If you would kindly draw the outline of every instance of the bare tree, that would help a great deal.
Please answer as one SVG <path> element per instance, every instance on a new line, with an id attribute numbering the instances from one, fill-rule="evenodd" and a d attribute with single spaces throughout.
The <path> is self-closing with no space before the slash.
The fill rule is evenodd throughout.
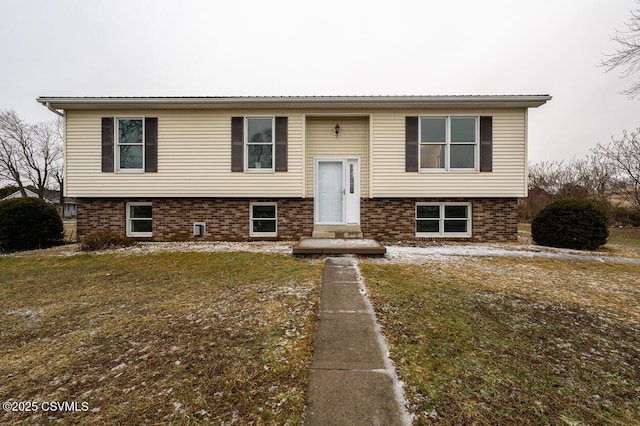
<path id="1" fill-rule="evenodd" d="M 631 11 L 631 19 L 625 23 L 627 30 L 621 31 L 616 30 L 616 34 L 611 38 L 619 44 L 614 54 L 608 55 L 608 59 L 602 62 L 607 72 L 619 67 L 623 68 L 621 74 L 625 78 L 640 71 L 640 7 Z M 621 92 L 631 98 L 640 94 L 640 80 L 637 80 L 630 88 Z M 640 5 L 640 0 L 636 0 L 636 4 Z"/>
<path id="2" fill-rule="evenodd" d="M 0 111 L 0 177 L 8 180 L 16 184 L 21 192 L 22 196 L 26 196 L 25 186 L 23 183 L 23 165 L 21 155 L 21 147 L 24 142 L 30 139 L 30 128 L 19 118 L 15 112 L 11 111 Z"/>
<path id="3" fill-rule="evenodd" d="M 596 150 L 592 149 L 586 158 L 577 160 L 573 163 L 578 183 L 582 187 L 588 192 L 589 198 L 599 203 L 604 207 L 608 209 L 611 202 L 611 193 L 612 185 L 615 173 L 615 169 L 607 158 L 601 155 Z"/>
<path id="4" fill-rule="evenodd" d="M 575 175 L 573 169 L 572 163 L 566 163 L 563 161 L 545 161 L 529 166 L 529 189 L 539 188 L 551 195 L 558 194 L 563 187 L 571 183 L 575 183 Z"/>
<path id="5" fill-rule="evenodd" d="M 612 186 L 612 192 L 617 195 L 640 213 L 640 127 L 631 133 L 624 131 L 621 140 L 612 139 L 611 143 L 607 145 L 598 144 L 593 152 L 608 161 L 613 169 L 613 173 L 614 182 Z"/>
<path id="6" fill-rule="evenodd" d="M 13 182 L 18 186 L 23 196 L 26 196 L 25 183 L 32 185 L 40 198 L 44 198 L 44 191 L 49 188 L 51 181 L 61 168 L 62 152 L 59 122 L 44 122 L 33 125 L 26 123 L 20 119 L 14 111 L 0 111 L 0 176 Z"/>
<path id="7" fill-rule="evenodd" d="M 30 143 L 25 143 L 22 148 L 24 163 L 28 178 L 36 189 L 39 197 L 43 198 L 45 189 L 48 189 L 50 181 L 53 179 L 56 172 L 60 167 L 60 161 L 62 157 L 62 148 L 58 136 L 55 122 L 43 122 L 32 126 L 32 137 Z"/>

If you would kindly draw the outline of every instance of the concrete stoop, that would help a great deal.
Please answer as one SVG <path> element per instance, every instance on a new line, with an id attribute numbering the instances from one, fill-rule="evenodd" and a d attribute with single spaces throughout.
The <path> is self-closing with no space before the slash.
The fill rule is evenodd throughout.
<path id="1" fill-rule="evenodd" d="M 315 335 L 305 418 L 305 425 L 406 425 L 408 421 L 397 394 L 394 382 L 395 373 L 389 368 L 379 338 L 371 306 L 361 292 L 355 267 L 352 259 L 340 258 L 328 258 L 324 265 L 320 301 L 320 309 Z"/>
<path id="2" fill-rule="evenodd" d="M 293 246 L 292 251 L 293 255 L 337 255 L 350 254 L 370 256 L 384 256 L 386 253 L 386 248 L 375 240 L 369 239 L 338 239 L 316 238 L 303 238 Z"/>

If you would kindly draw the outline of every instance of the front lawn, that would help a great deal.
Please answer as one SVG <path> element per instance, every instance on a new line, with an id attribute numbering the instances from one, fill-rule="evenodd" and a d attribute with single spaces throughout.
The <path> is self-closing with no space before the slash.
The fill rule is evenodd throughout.
<path id="1" fill-rule="evenodd" d="M 568 424 L 640 424 L 640 265 L 628 265 L 527 258 L 485 258 L 452 257 L 434 259 L 422 265 L 361 262 L 360 267 L 400 377 L 405 383 L 405 391 L 418 424 Z"/>
<path id="2" fill-rule="evenodd" d="M 109 254 L 88 254 L 65 257 L 2 256 L 0 260 L 0 395 L 1 401 L 86 402 L 89 410 L 77 412 L 0 413 L 0 423 L 53 424 L 63 420 L 65 424 L 217 424 L 225 423 L 300 424 L 303 414 L 321 269 L 321 265 L 280 255 L 241 253 L 164 253 L 141 255 Z"/>

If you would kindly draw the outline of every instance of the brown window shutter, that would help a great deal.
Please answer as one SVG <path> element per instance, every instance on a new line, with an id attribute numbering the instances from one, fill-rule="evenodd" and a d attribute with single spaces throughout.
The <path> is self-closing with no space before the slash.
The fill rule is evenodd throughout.
<path id="1" fill-rule="evenodd" d="M 288 117 L 275 117 L 275 171 L 277 172 L 281 171 L 286 172 L 288 168 Z"/>
<path id="2" fill-rule="evenodd" d="M 243 157 L 244 151 L 244 117 L 232 117 L 231 122 L 231 139 L 232 144 L 231 151 L 231 172 L 244 172 L 244 161 Z"/>
<path id="3" fill-rule="evenodd" d="M 405 172 L 418 172 L 418 150 L 419 146 L 418 139 L 418 116 L 414 117 L 406 117 L 405 148 Z"/>
<path id="4" fill-rule="evenodd" d="M 114 117 L 102 117 L 102 172 L 114 172 Z"/>
<path id="5" fill-rule="evenodd" d="M 157 172 L 157 148 L 158 126 L 158 118 L 151 118 L 147 117 L 145 120 L 145 172 Z"/>
<path id="6" fill-rule="evenodd" d="M 482 116 L 480 119 L 480 172 L 492 172 L 492 116 Z"/>

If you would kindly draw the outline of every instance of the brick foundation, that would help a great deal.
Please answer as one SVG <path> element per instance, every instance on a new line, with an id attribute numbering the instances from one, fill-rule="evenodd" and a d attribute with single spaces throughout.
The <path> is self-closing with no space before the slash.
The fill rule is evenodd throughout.
<path id="1" fill-rule="evenodd" d="M 486 242 L 513 241 L 517 239 L 517 227 L 518 223 L 517 208 L 517 198 L 404 198 L 386 199 L 363 199 L 361 203 L 361 228 L 365 236 L 382 241 L 417 240 Z M 415 202 L 472 202 L 472 238 L 415 238 Z"/>
<path id="2" fill-rule="evenodd" d="M 197 198 L 190 199 L 176 198 L 154 198 L 116 199 L 78 198 L 77 203 L 77 233 L 80 238 L 94 230 L 110 230 L 124 236 L 126 227 L 126 202 L 153 202 L 153 236 L 150 240 L 161 241 L 244 241 L 262 239 L 297 240 L 304 236 L 311 236 L 313 229 L 313 199 L 297 199 L 293 198 L 273 199 Z M 415 240 L 415 202 L 472 202 L 472 238 L 438 238 L 433 240 L 458 240 L 479 242 L 494 241 L 514 241 L 517 237 L 517 198 L 485 198 L 479 199 L 457 198 L 398 198 L 394 199 L 361 199 L 361 226 L 364 236 L 384 241 Z M 252 238 L 249 234 L 249 202 L 277 202 L 278 238 Z M 206 236 L 193 237 L 193 222 L 206 222 Z"/>
<path id="3" fill-rule="evenodd" d="M 297 240 L 304 236 L 311 236 L 313 229 L 313 199 L 249 199 L 219 198 L 167 199 L 163 198 L 107 199 L 81 198 L 76 200 L 78 205 L 77 222 L 77 233 L 79 238 L 94 230 L 100 229 L 113 231 L 121 235 L 126 234 L 126 203 L 138 201 L 143 202 L 151 202 L 153 207 L 153 237 L 149 240 L 160 241 L 245 241 L 263 239 Z M 278 230 L 278 237 L 270 238 L 254 238 L 249 236 L 249 202 L 277 202 Z M 199 237 L 193 237 L 193 222 L 206 222 L 206 235 Z"/>

